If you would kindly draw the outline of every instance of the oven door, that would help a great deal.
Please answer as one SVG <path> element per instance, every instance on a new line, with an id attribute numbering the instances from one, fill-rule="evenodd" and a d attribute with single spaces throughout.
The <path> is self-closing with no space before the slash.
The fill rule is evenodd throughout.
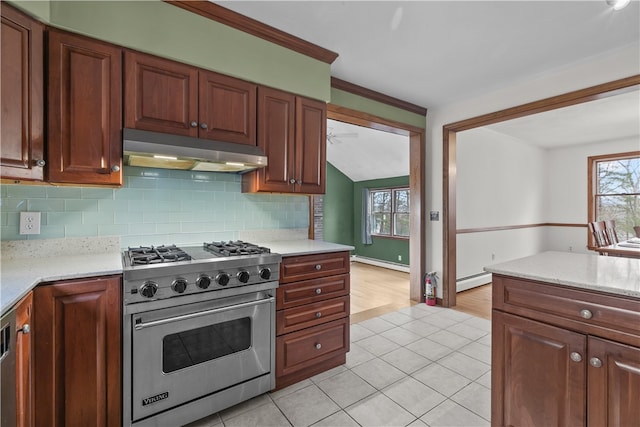
<path id="1" fill-rule="evenodd" d="M 223 389 L 263 375 L 270 375 L 274 350 L 275 298 L 259 292 L 254 294 L 195 303 L 132 315 L 132 400 L 133 420 L 138 420 Z"/>

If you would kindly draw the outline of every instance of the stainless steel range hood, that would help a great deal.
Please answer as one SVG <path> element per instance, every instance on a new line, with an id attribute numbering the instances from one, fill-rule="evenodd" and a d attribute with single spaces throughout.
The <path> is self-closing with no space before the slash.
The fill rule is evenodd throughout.
<path id="1" fill-rule="evenodd" d="M 241 173 L 267 166 L 267 158 L 260 148 L 254 146 L 181 136 L 133 129 L 123 129 L 123 140 L 124 164 L 131 166 L 204 171 Z"/>

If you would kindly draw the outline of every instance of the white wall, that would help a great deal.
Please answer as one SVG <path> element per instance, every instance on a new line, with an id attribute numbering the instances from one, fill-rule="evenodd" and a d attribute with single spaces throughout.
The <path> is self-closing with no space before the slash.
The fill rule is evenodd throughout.
<path id="1" fill-rule="evenodd" d="M 457 134 L 457 228 L 461 229 L 533 224 L 545 222 L 545 193 L 547 189 L 546 152 L 542 149 L 485 128 L 477 128 Z M 534 254 L 540 251 L 544 243 L 544 229 L 540 227 L 532 228 L 458 234 L 457 239 L 457 279 L 481 273 L 484 266 Z"/>
<path id="2" fill-rule="evenodd" d="M 455 102 L 441 108 L 430 109 L 427 118 L 427 150 L 425 162 L 430 173 L 426 178 L 427 198 L 427 210 L 440 211 L 442 216 L 447 214 L 443 209 L 443 174 L 442 127 L 447 124 L 553 96 L 631 76 L 640 73 L 640 42 L 622 47 L 607 55 L 589 58 L 562 69 L 550 70 L 546 73 L 532 76 L 523 76 L 522 81 L 506 83 L 503 89 L 478 97 Z M 429 249 L 427 256 L 427 269 L 442 274 L 443 262 L 443 221 L 430 221 L 426 230 Z M 442 295 L 441 284 L 438 293 Z"/>

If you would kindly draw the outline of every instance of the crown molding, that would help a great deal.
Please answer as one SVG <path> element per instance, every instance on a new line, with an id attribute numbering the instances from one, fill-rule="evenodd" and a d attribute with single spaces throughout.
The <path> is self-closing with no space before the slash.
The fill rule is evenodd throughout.
<path id="1" fill-rule="evenodd" d="M 398 99 L 349 82 L 339 79 L 335 77 L 331 77 L 331 87 L 383 103 L 421 115 L 426 116 L 427 112 L 426 108 Z"/>
<path id="2" fill-rule="evenodd" d="M 337 59 L 338 54 L 253 19 L 245 16 L 216 4 L 205 0 L 162 0 L 167 3 L 247 33 L 329 64 L 333 63 Z"/>

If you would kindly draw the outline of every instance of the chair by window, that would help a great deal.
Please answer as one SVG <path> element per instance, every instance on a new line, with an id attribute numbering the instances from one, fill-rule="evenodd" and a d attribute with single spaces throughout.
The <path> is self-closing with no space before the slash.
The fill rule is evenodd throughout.
<path id="1" fill-rule="evenodd" d="M 611 244 L 607 235 L 605 221 L 599 221 L 593 222 L 588 223 L 588 227 L 594 238 L 594 242 L 596 247 L 600 247 L 607 246 Z"/>
<path id="2" fill-rule="evenodd" d="M 616 234 L 615 225 L 615 220 L 605 220 L 605 231 L 609 244 L 613 244 L 618 243 L 617 232 Z"/>

